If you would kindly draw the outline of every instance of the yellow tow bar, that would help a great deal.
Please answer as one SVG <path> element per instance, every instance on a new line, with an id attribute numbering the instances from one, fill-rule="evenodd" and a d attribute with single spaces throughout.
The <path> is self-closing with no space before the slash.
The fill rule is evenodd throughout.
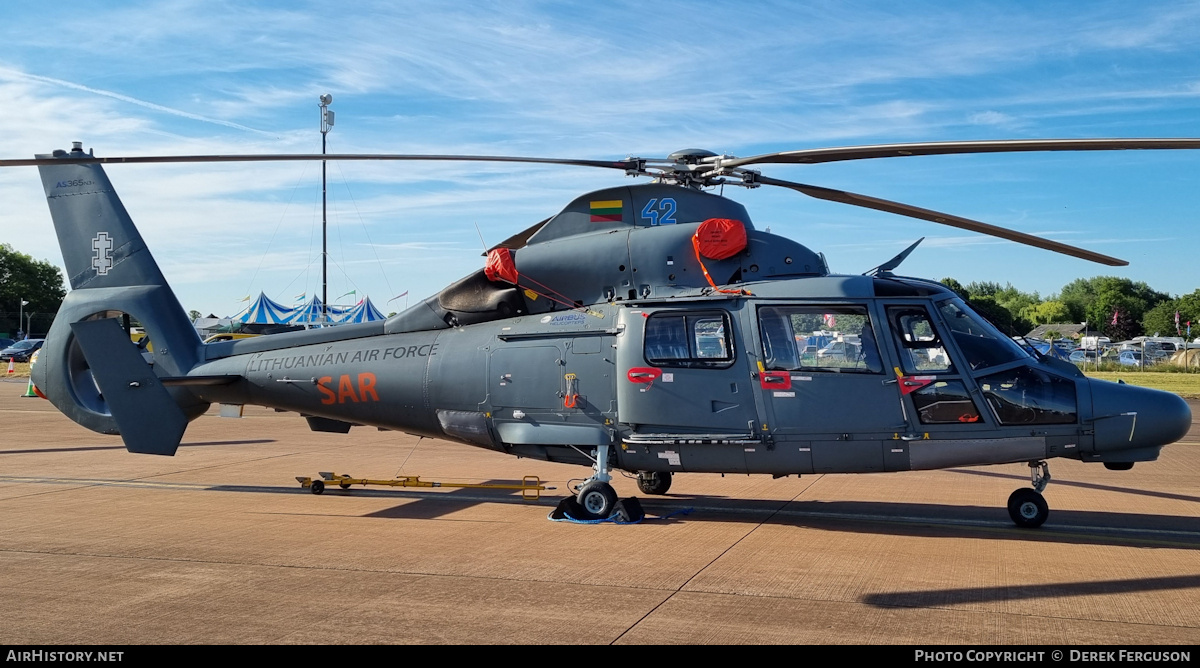
<path id="1" fill-rule="evenodd" d="M 422 481 L 419 476 L 399 476 L 393 479 L 376 479 L 356 478 L 331 472 L 320 472 L 321 479 L 315 479 L 308 477 L 296 477 L 302 488 L 307 488 L 314 494 L 322 494 L 327 484 L 336 484 L 343 489 L 348 489 L 354 485 L 372 485 L 394 487 L 422 487 L 427 488 L 436 487 L 459 488 L 502 489 L 520 490 L 523 500 L 538 500 L 542 490 L 552 490 L 556 488 L 543 485 L 538 476 L 524 476 L 520 484 L 486 483 L 454 483 Z"/>

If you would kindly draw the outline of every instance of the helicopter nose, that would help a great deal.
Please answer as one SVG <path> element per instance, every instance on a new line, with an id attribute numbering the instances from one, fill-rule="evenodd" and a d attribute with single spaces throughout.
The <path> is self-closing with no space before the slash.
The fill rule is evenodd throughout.
<path id="1" fill-rule="evenodd" d="M 1173 393 L 1095 379 L 1090 379 L 1090 383 L 1095 421 L 1095 448 L 1097 452 L 1158 448 L 1181 439 L 1191 427 L 1191 409 L 1182 398 Z"/>

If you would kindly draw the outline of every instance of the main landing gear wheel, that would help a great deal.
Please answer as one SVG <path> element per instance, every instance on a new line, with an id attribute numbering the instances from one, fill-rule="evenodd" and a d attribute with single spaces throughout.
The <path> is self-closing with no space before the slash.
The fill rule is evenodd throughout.
<path id="1" fill-rule="evenodd" d="M 672 474 L 669 472 L 662 472 L 642 471 L 637 474 L 637 483 L 639 490 L 646 494 L 659 495 L 665 495 L 671 486 L 672 480 Z"/>
<path id="2" fill-rule="evenodd" d="M 1036 489 L 1022 488 L 1015 491 L 1010 495 L 1007 506 L 1011 518 L 1016 525 L 1025 528 L 1035 528 L 1040 526 L 1047 520 L 1049 512 L 1048 506 L 1042 495 Z"/>
<path id="3" fill-rule="evenodd" d="M 586 519 L 606 519 L 612 515 L 618 500 L 617 494 L 610 484 L 605 482 L 594 480 L 583 485 L 577 495 L 577 499 L 584 512 L 591 516 Z"/>

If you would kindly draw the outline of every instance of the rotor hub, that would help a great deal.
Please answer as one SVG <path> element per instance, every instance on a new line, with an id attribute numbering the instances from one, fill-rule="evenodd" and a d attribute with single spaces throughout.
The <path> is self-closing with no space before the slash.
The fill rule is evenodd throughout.
<path id="1" fill-rule="evenodd" d="M 721 163 L 734 157 L 718 154 L 705 149 L 689 148 L 673 152 L 664 159 L 646 159 L 630 157 L 626 160 L 636 166 L 625 171 L 632 176 L 648 176 L 662 183 L 668 183 L 697 189 L 727 184 L 756 187 L 755 177 L 758 172 L 741 168 L 723 168 Z"/>
<path id="2" fill-rule="evenodd" d="M 677 151 L 670 154 L 667 159 L 674 162 L 691 165 L 699 164 L 703 158 L 707 158 L 718 157 L 718 154 L 704 149 L 691 148 Z"/>

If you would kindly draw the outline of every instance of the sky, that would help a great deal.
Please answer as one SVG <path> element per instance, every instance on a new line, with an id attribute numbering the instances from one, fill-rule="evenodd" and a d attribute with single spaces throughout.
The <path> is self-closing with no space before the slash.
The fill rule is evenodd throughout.
<path id="1" fill-rule="evenodd" d="M 693 146 L 736 156 L 831 146 L 956 140 L 1200 136 L 1200 3 L 1192 2 L 623 2 L 309 2 L 187 1 L 35 2 L 8 0 L 0 27 L 1 158 L 25 158 L 80 142 L 100 156 L 321 152 L 318 97 L 330 93 L 337 122 L 327 138 L 329 152 L 512 155 L 589 159 L 654 158 Z M 819 200 L 780 188 L 723 191 L 746 206 L 754 223 L 824 253 L 834 273 L 861 274 L 925 237 L 897 274 L 1007 284 L 1048 297 L 1076 278 L 1116 274 L 1177 296 L 1200 288 L 1196 215 L 1200 202 L 1200 151 L 1112 151 L 916 157 L 760 168 L 769 176 L 881 197 L 999 225 L 1126 259 L 1130 266 L 1114 268 L 936 224 Z M 401 310 L 482 266 L 482 250 L 550 215 L 584 192 L 636 182 L 619 172 L 580 167 L 478 164 L 332 162 L 328 164 L 329 297 L 345 305 L 367 295 L 385 312 Z M 185 309 L 232 316 L 260 291 L 287 305 L 321 291 L 321 163 L 109 165 L 107 173 Z M 62 260 L 35 167 L 0 168 L 0 243 L 60 266 Z"/>

